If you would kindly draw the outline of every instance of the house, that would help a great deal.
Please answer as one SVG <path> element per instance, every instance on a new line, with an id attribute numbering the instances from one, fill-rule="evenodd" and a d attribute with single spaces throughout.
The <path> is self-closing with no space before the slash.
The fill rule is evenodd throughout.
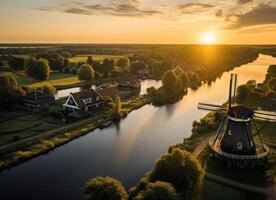
<path id="1" fill-rule="evenodd" d="M 130 73 L 125 73 L 121 75 L 118 80 L 119 88 L 123 89 L 125 88 L 136 89 L 140 89 L 141 85 L 139 81 L 135 75 Z"/>
<path id="2" fill-rule="evenodd" d="M 104 107 L 106 104 L 106 102 L 100 94 L 93 89 L 88 89 L 78 92 L 74 93 L 70 93 L 70 94 L 65 104 L 63 104 L 63 107 L 65 111 L 76 111 L 80 110 L 87 111 L 94 111 L 95 109 L 99 109 Z"/>
<path id="3" fill-rule="evenodd" d="M 42 106 L 43 105 L 47 105 L 51 104 L 55 102 L 55 98 L 50 95 L 37 90 L 34 90 L 34 91 L 27 95 L 21 98 L 21 103 L 22 101 L 23 105 L 30 109 L 36 109 Z"/>
<path id="4" fill-rule="evenodd" d="M 117 96 L 118 94 L 118 86 L 114 86 L 110 87 L 101 87 L 97 88 L 97 92 L 103 97 L 111 97 L 113 98 Z"/>

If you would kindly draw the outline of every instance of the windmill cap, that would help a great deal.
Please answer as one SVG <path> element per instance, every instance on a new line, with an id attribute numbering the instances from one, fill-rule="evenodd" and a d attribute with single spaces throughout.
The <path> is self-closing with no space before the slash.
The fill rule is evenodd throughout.
<path id="1" fill-rule="evenodd" d="M 232 117 L 242 119 L 246 119 L 252 117 L 254 113 L 253 110 L 248 108 L 244 106 L 234 106 L 234 108 L 233 106 L 229 112 L 229 115 Z"/>

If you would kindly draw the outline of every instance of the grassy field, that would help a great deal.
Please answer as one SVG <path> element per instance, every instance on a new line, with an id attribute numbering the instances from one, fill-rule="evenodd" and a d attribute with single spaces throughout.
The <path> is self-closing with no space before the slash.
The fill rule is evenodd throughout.
<path id="1" fill-rule="evenodd" d="M 92 54 L 85 54 L 83 55 L 79 55 L 75 57 L 68 59 L 72 62 L 86 62 L 87 60 L 87 58 L 88 56 L 92 56 L 93 59 L 97 61 L 101 61 L 107 58 L 113 59 L 116 60 L 119 58 L 126 57 L 123 55 L 108 55 Z"/>
<path id="2" fill-rule="evenodd" d="M 65 124 L 60 120 L 62 119 L 54 119 L 51 117 L 42 116 L 42 115 L 37 113 L 19 110 L 20 109 L 16 109 L 12 111 L 2 111 L 0 115 L 0 145 L 3 145 L 11 142 L 14 135 L 15 136 L 20 136 L 20 139 L 26 138 L 35 135 L 39 134 L 42 132 L 52 130 L 59 127 L 63 126 Z M 10 116 L 7 119 L 6 116 Z"/>

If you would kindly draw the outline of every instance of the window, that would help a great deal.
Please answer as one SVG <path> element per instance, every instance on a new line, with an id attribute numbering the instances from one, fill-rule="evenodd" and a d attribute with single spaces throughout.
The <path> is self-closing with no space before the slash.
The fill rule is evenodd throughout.
<path id="1" fill-rule="evenodd" d="M 238 149 L 242 149 L 242 143 L 238 142 L 240 143 L 237 143 L 237 147 Z"/>
<path id="2" fill-rule="evenodd" d="M 232 136 L 231 135 L 231 130 L 229 130 L 228 135 Z"/>
<path id="3" fill-rule="evenodd" d="M 100 99 L 99 95 L 98 97 L 97 95 L 96 100 L 99 101 Z"/>
<path id="4" fill-rule="evenodd" d="M 91 98 L 86 98 L 88 99 L 83 99 L 83 101 L 86 105 L 87 104 L 91 103 Z"/>

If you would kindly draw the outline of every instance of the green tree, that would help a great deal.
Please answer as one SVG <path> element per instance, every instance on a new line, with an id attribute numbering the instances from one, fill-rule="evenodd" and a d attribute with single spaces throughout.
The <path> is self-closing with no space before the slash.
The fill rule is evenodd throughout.
<path id="1" fill-rule="evenodd" d="M 25 69 L 26 73 L 31 77 L 38 80 L 46 80 L 49 78 L 50 74 L 50 67 L 47 60 L 41 58 L 37 59 L 34 57 L 29 57 L 31 58 L 26 61 Z"/>
<path id="2" fill-rule="evenodd" d="M 171 183 L 177 190 L 186 195 L 186 199 L 190 199 L 189 195 L 194 194 L 194 192 L 198 190 L 202 180 L 203 170 L 199 161 L 190 153 L 182 150 L 178 148 L 176 148 L 172 150 L 172 152 L 164 155 L 158 160 L 154 168 L 149 176 L 149 181 L 152 182 L 159 181 L 163 181 Z"/>
<path id="3" fill-rule="evenodd" d="M 23 69 L 24 67 L 25 62 L 25 58 L 10 56 L 9 56 L 8 60 L 9 66 L 16 70 L 19 69 Z"/>
<path id="4" fill-rule="evenodd" d="M 87 64 L 92 65 L 94 64 L 94 60 L 93 60 L 92 56 L 88 56 L 87 60 Z"/>
<path id="5" fill-rule="evenodd" d="M 179 79 L 178 78 L 174 72 L 175 71 L 169 70 L 171 71 L 167 71 L 164 75 L 163 79 L 162 80 L 163 86 L 166 92 L 170 92 L 170 93 L 176 90 L 179 83 Z"/>
<path id="6" fill-rule="evenodd" d="M 159 67 L 160 71 L 165 72 L 171 69 L 171 65 L 170 62 L 166 61 L 162 61 L 162 63 L 161 61 Z"/>
<path id="7" fill-rule="evenodd" d="M 17 81 L 13 75 L 5 74 L 0 74 L 0 106 L 1 108 L 5 108 L 14 104 L 17 100 L 17 99 L 25 94 L 24 89 L 23 91 L 20 85 L 19 85 Z"/>
<path id="8" fill-rule="evenodd" d="M 84 81 L 92 80 L 95 76 L 95 72 L 93 68 L 91 68 L 93 67 L 87 64 L 84 64 L 80 66 L 79 72 L 78 74 L 79 80 L 86 80 Z"/>
<path id="9" fill-rule="evenodd" d="M 114 104 L 112 113 L 112 117 L 113 121 L 119 121 L 121 119 L 122 115 L 122 111 L 121 106 L 122 108 L 121 101 L 121 100 L 119 96 L 117 96 L 114 101 Z"/>
<path id="10" fill-rule="evenodd" d="M 112 71 L 115 66 L 115 63 L 113 59 L 104 59 L 104 60 L 101 67 L 101 72 L 105 75 L 103 76 L 108 76 L 108 74 Z"/>
<path id="11" fill-rule="evenodd" d="M 66 51 L 64 52 L 62 52 L 61 56 L 65 58 L 71 58 L 72 56 L 72 54 L 70 52 Z"/>
<path id="12" fill-rule="evenodd" d="M 109 177 L 97 177 L 88 181 L 85 186 L 83 190 L 84 198 L 86 200 L 127 200 L 128 196 L 124 187 L 120 181 L 116 179 Z"/>
<path id="13" fill-rule="evenodd" d="M 146 68 L 146 65 L 144 61 L 134 61 L 136 62 L 132 62 L 131 65 L 131 69 L 135 71 L 142 70 Z"/>
<path id="14" fill-rule="evenodd" d="M 136 195 L 135 200 L 181 200 L 181 196 L 180 194 L 176 192 L 175 188 L 170 183 L 159 181 L 154 182 L 156 183 L 148 183 L 145 189 L 139 192 L 137 196 Z"/>
<path id="15" fill-rule="evenodd" d="M 268 84 L 269 88 L 274 91 L 276 92 L 276 76 L 274 77 L 269 79 Z"/>
<path id="16" fill-rule="evenodd" d="M 64 68 L 66 69 L 70 69 L 71 65 L 70 60 L 67 58 L 65 58 L 64 61 Z"/>
<path id="17" fill-rule="evenodd" d="M 267 71 L 266 77 L 266 81 L 269 81 L 270 78 L 275 77 L 276 77 L 276 65 L 270 65 Z"/>
<path id="18" fill-rule="evenodd" d="M 180 80 L 181 78 L 183 88 L 188 88 L 189 84 L 189 77 L 187 73 L 186 72 L 182 72 L 180 75 Z"/>
<path id="19" fill-rule="evenodd" d="M 38 53 L 37 58 L 43 58 L 47 60 L 48 60 L 49 64 L 51 68 L 51 70 L 56 71 L 56 70 L 59 71 L 63 71 L 64 69 L 64 59 L 59 53 L 55 52 L 47 52 L 49 53 L 45 53 L 39 54 Z"/>
<path id="20" fill-rule="evenodd" d="M 129 68 L 130 63 L 129 65 L 129 59 L 127 58 L 119 58 L 117 61 L 116 65 L 122 69 L 126 69 Z"/>

